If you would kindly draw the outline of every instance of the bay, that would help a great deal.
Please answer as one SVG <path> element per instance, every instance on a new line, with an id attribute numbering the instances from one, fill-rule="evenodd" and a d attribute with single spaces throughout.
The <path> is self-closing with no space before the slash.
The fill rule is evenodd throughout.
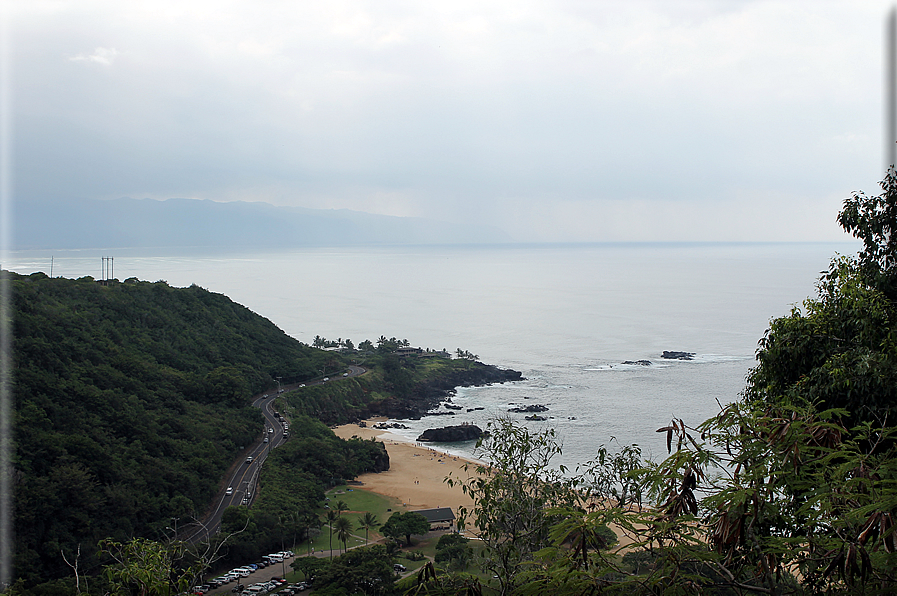
<path id="1" fill-rule="evenodd" d="M 653 431 L 675 417 L 696 425 L 739 396 L 758 343 L 772 317 L 782 316 L 815 292 L 813 284 L 835 254 L 855 254 L 857 243 L 733 244 L 644 243 L 640 244 L 431 246 L 398 246 L 294 249 L 278 252 L 211 252 L 194 249 L 137 249 L 11 252 L 3 266 L 18 273 L 47 272 L 66 277 L 101 276 L 101 257 L 114 255 L 114 277 L 165 281 L 174 286 L 198 285 L 226 296 L 273 321 L 289 335 L 310 344 L 315 336 L 360 340 L 394 336 L 425 348 L 471 351 L 488 363 L 520 370 L 527 380 L 498 386 L 459 389 L 453 401 L 463 408 L 458 414 L 405 422 L 410 428 L 399 433 L 412 440 L 426 428 L 464 421 L 484 425 L 491 417 L 511 415 L 533 428 L 554 427 L 565 447 L 561 463 L 572 465 L 590 460 L 598 446 L 614 439 L 621 444 L 639 443 L 647 453 L 659 458 L 665 454 L 664 439 Z M 546 422 L 528 422 L 507 411 L 510 405 L 546 404 Z M 660 358 L 664 349 L 696 353 L 693 361 L 671 361 Z M 471 455 L 472 443 L 441 447 L 452 453 Z M 622 363 L 646 359 L 651 365 Z"/>

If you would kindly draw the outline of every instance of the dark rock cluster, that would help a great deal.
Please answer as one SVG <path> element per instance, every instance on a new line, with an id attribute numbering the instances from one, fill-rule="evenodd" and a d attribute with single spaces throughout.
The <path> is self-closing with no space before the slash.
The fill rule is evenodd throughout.
<path id="1" fill-rule="evenodd" d="M 549 408 L 543 405 L 537 405 L 521 406 L 516 406 L 512 408 L 508 409 L 508 412 L 519 413 L 530 413 L 543 412 L 548 411 Z"/>
<path id="2" fill-rule="evenodd" d="M 693 360 L 696 354 L 687 352 L 679 351 L 663 351 L 662 358 L 666 359 L 689 360 Z"/>
<path id="3" fill-rule="evenodd" d="M 479 438 L 483 433 L 482 429 L 475 425 L 459 425 L 425 430 L 417 439 L 417 441 L 424 442 L 454 442 L 474 440 Z"/>

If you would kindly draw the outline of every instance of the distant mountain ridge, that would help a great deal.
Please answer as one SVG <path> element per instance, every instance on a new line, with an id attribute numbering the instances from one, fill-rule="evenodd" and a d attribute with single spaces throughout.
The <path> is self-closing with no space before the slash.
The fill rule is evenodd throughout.
<path id="1" fill-rule="evenodd" d="M 279 247 L 367 245 L 390 244 L 472 244 L 508 242 L 509 236 L 496 227 L 458 224 L 420 218 L 387 216 L 348 210 L 330 210 L 275 206 L 268 203 L 240 202 L 219 202 L 195 199 L 173 199 L 163 200 L 122 198 L 108 201 L 85 199 L 58 201 L 25 201 L 14 204 L 14 249 L 153 247 Z"/>

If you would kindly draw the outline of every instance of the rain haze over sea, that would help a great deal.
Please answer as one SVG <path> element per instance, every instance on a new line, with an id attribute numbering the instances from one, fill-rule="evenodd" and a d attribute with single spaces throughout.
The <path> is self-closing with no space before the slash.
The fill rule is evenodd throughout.
<path id="1" fill-rule="evenodd" d="M 412 440 L 426 428 L 468 422 L 482 425 L 491 417 L 509 415 L 534 428 L 555 427 L 564 445 L 563 464 L 588 462 L 597 447 L 614 437 L 622 444 L 639 443 L 646 453 L 660 458 L 665 452 L 664 441 L 653 431 L 675 417 L 694 425 L 714 414 L 721 404 L 736 400 L 770 318 L 783 315 L 815 293 L 814 282 L 835 254 L 855 254 L 856 243 L 672 244 L 624 244 L 320 248 L 258 254 L 121 249 L 113 251 L 15 251 L 7 268 L 20 273 L 45 272 L 64 277 L 101 276 L 101 256 L 114 255 L 114 276 L 119 279 L 164 280 L 174 286 L 198 285 L 226 296 L 274 322 L 288 334 L 310 344 L 316 335 L 360 341 L 394 336 L 426 349 L 468 350 L 487 363 L 520 370 L 527 380 L 502 385 L 459 389 L 452 401 L 463 408 L 454 415 L 402 421 L 411 428 L 397 432 Z M 523 414 L 508 414 L 510 405 L 547 405 L 547 422 L 526 422 Z M 664 350 L 694 352 L 692 361 L 662 360 Z M 451 452 L 470 456 L 473 444 L 443 446 Z"/>

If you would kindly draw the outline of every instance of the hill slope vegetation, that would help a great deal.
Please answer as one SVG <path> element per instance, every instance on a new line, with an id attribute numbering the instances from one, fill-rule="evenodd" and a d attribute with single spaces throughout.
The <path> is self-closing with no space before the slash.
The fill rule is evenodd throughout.
<path id="1" fill-rule="evenodd" d="M 162 282 L 151 283 L 132 280 L 103 287 L 89 277 L 76 280 L 48 277 L 40 273 L 27 276 L 12 275 L 14 317 L 15 425 L 16 573 L 30 582 L 71 574 L 60 553 L 74 554 L 79 545 L 89 567 L 97 539 L 160 535 L 173 518 L 200 516 L 217 491 L 223 473 L 263 427 L 260 412 L 250 406 L 249 396 L 273 385 L 275 375 L 288 380 L 313 377 L 325 358 L 332 360 L 334 356 L 305 345 L 281 332 L 273 323 L 222 296 L 196 286 L 175 289 Z"/>

